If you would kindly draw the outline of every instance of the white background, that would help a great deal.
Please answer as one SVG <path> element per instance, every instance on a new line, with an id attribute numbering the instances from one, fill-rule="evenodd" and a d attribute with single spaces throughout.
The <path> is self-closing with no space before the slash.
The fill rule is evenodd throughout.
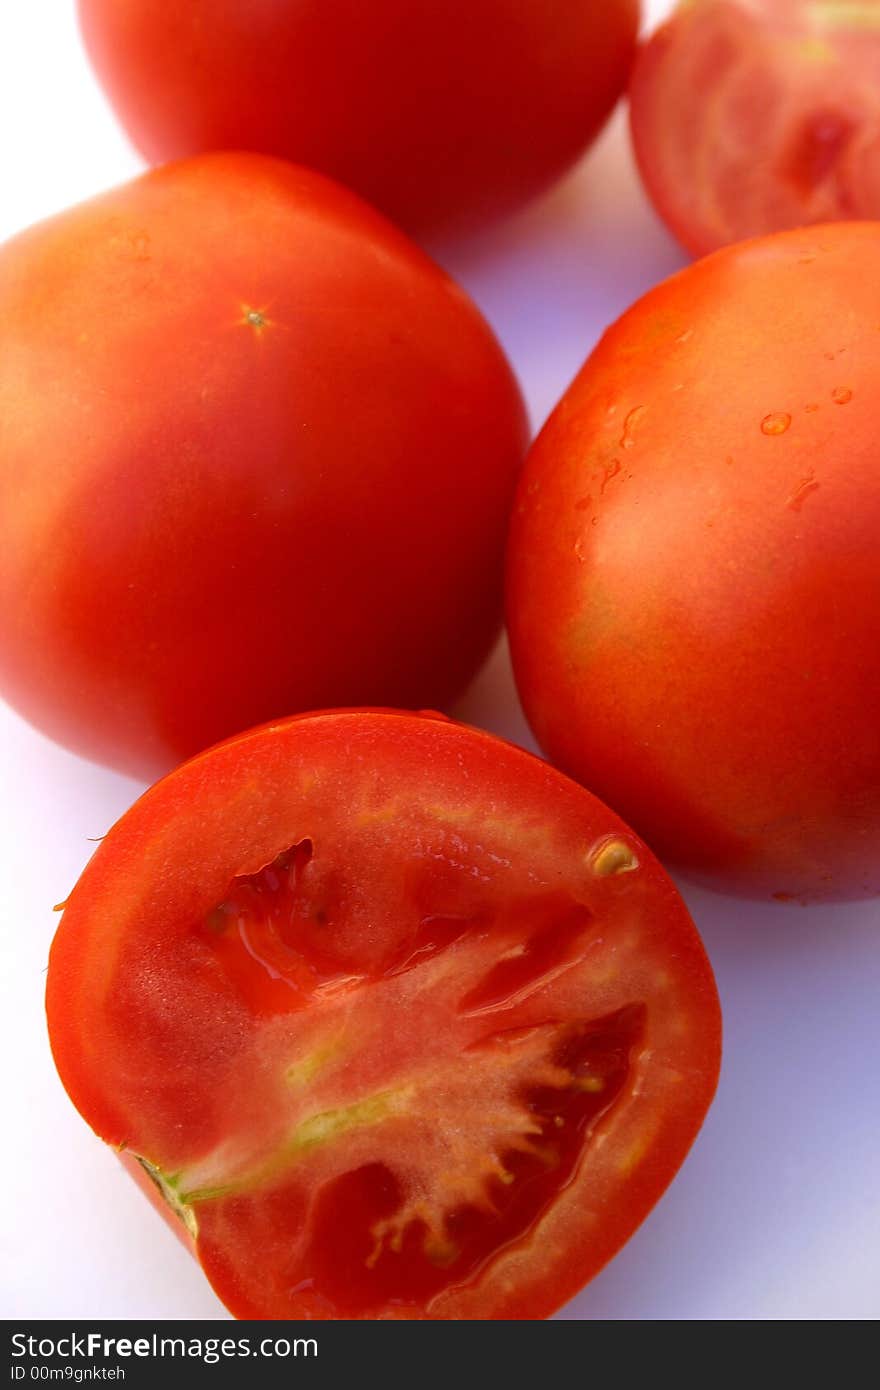
<path id="1" fill-rule="evenodd" d="M 725 1010 L 726 1054 L 718 1100 L 685 1167 L 664 1200 L 618 1258 L 561 1315 L 580 1319 L 858 1319 L 880 1314 L 880 904 L 818 908 L 750 905 L 685 888 L 686 897 L 711 953 Z M 52 1069 L 43 1016 L 44 970 L 55 922 L 50 906 L 65 897 L 92 850 L 88 837 L 102 835 L 142 788 L 54 747 L 0 704 L 0 1007 L 2 1059 L 0 1317 L 226 1317 L 198 1268 L 70 1105 Z M 684 259 L 648 209 L 633 170 L 621 111 L 606 134 L 576 174 L 538 205 L 484 238 L 439 255 L 472 293 L 498 331 L 524 384 L 535 424 L 540 424 L 608 321 Z M 72 0 L 6 0 L 0 7 L 0 237 L 139 171 L 139 161 L 126 144 L 87 67 L 75 27 Z M 505 655 L 501 650 L 456 713 L 532 746 L 516 702 Z M 654 20 L 671 7 L 657 0 L 647 8 Z"/>

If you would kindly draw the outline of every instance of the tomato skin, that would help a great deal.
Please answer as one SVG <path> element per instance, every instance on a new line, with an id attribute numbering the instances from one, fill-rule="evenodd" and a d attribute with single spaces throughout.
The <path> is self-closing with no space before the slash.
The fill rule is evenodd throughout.
<path id="1" fill-rule="evenodd" d="M 370 1126 L 306 1151 L 312 1183 L 289 1200 L 277 1181 L 251 1201 L 247 1193 L 193 1198 L 195 1250 L 219 1296 L 238 1317 L 536 1318 L 550 1315 L 615 1253 L 658 1199 L 687 1153 L 714 1093 L 720 1057 L 720 1014 L 710 967 L 683 904 L 661 867 L 611 812 L 549 765 L 480 731 L 417 714 L 348 710 L 295 718 L 237 736 L 189 761 L 144 794 L 102 841 L 66 905 L 50 956 L 46 1006 L 53 1054 L 64 1085 L 87 1121 L 108 1143 L 161 1164 L 167 1174 L 206 1170 L 211 1154 L 229 1155 L 279 1098 L 267 1084 L 274 1056 L 299 1079 L 284 1081 L 280 1099 L 324 1120 L 335 1086 L 359 1103 L 375 1092 L 386 1054 L 397 1048 L 405 1082 L 435 1067 L 444 1036 L 480 1014 L 476 1030 L 516 1041 L 566 1014 L 605 1016 L 619 1002 L 645 1009 L 644 1032 L 610 1110 L 601 1115 L 602 1144 L 585 1137 L 582 1161 L 519 1245 L 503 1246 L 473 1277 L 431 1299 L 365 1307 L 320 1295 L 313 1269 L 288 1262 L 337 1168 L 362 1165 Z M 322 924 L 325 948 L 348 940 L 346 970 L 365 970 L 366 990 L 316 995 L 317 1006 L 268 1019 L 250 1013 L 235 990 L 221 985 L 211 951 L 193 954 L 193 927 L 236 877 L 276 861 L 279 850 L 305 835 L 344 876 L 346 909 Z M 565 889 L 584 905 L 587 939 L 569 963 L 580 973 L 540 973 L 530 996 L 505 1001 L 484 986 L 529 956 L 510 951 L 509 911 L 526 885 L 528 894 Z M 495 904 L 498 913 L 479 913 L 433 958 L 439 969 L 406 992 L 407 973 L 391 944 L 401 929 L 401 908 L 425 912 L 430 900 Z M 491 1087 L 475 1086 L 484 1053 L 470 1046 L 427 1088 L 430 1104 L 439 1095 L 451 1134 L 475 1125 L 474 1162 L 483 1160 L 479 1127 L 498 1104 Z M 403 1172 L 431 1150 L 431 1133 L 415 1138 L 391 1119 L 384 1152 Z M 635 858 L 627 872 L 591 870 L 610 837 Z M 334 1058 L 319 1039 L 346 1044 L 333 1074 Z M 516 1059 L 501 1057 L 499 1084 Z"/>
<path id="2" fill-rule="evenodd" d="M 655 288 L 609 330 L 545 426 L 526 463 L 516 504 L 508 561 L 508 619 L 517 683 L 533 729 L 550 758 L 605 799 L 643 835 L 662 858 L 712 886 L 752 896 L 814 900 L 870 897 L 880 892 L 880 603 L 877 383 L 880 377 L 880 224 L 853 223 L 789 232 L 722 250 Z"/>
<path id="3" fill-rule="evenodd" d="M 190 0 L 180 7 L 159 0 L 78 0 L 82 29 L 93 64 L 130 137 L 152 163 L 219 148 L 252 149 L 292 159 L 338 178 L 413 232 L 437 231 L 485 222 L 510 211 L 548 187 L 575 161 L 601 128 L 627 81 L 638 23 L 639 0 L 401 0 L 260 0 Z"/>
<path id="4" fill-rule="evenodd" d="M 880 216 L 880 32 L 875 1 L 820 5 L 811 0 L 700 0 L 699 4 L 682 3 L 639 50 L 630 81 L 631 131 L 641 177 L 658 213 L 682 245 L 697 257 L 731 242 L 797 226 Z"/>
<path id="5" fill-rule="evenodd" d="M 209 155 L 155 171 L 22 234 L 0 250 L 0 506 L 6 539 L 0 563 L 0 691 L 38 727 L 79 752 L 137 774 L 154 774 L 238 729 L 301 709 L 349 702 L 443 706 L 464 688 L 494 640 L 500 620 L 504 540 L 511 495 L 528 436 L 520 393 L 496 339 L 463 292 L 399 232 L 355 197 L 318 175 L 256 154 Z"/>

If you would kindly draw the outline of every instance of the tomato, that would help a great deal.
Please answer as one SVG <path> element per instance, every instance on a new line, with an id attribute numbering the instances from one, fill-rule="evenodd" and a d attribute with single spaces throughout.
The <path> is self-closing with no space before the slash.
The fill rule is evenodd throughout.
<path id="1" fill-rule="evenodd" d="M 146 793 L 104 839 L 68 901 L 50 956 L 47 1004 L 53 1055 L 70 1096 L 94 1130 L 138 1166 L 189 1238 L 215 1290 L 236 1316 L 262 1318 L 540 1318 L 550 1313 L 603 1265 L 637 1227 L 682 1162 L 713 1095 L 719 1065 L 720 1019 L 712 973 L 684 904 L 651 853 L 597 800 L 542 761 L 485 733 L 435 717 L 384 711 L 344 711 L 301 717 L 246 733 L 193 759 Z"/>
<path id="2" fill-rule="evenodd" d="M 208 155 L 152 173 L 25 233 L 0 250 L 0 650 L 0 690 L 29 720 L 76 750 L 138 774 L 162 771 L 200 748 L 262 720 L 337 703 L 446 704 L 461 691 L 483 659 L 500 625 L 504 541 L 513 488 L 527 440 L 523 403 L 505 357 L 471 302 L 422 252 L 354 196 L 317 175 L 258 155 Z"/>
<path id="3" fill-rule="evenodd" d="M 245 148 L 280 155 L 319 169 L 346 183 L 408 228 L 422 233 L 482 223 L 515 208 L 548 187 L 573 163 L 599 131 L 626 83 L 634 49 L 639 0 L 333 0 L 185 0 L 78 0 L 84 37 L 95 68 L 130 136 L 148 160 L 158 162 L 215 148 Z"/>
<path id="4" fill-rule="evenodd" d="M 544 428 L 527 463 L 515 511 L 509 558 L 508 614 L 517 681 L 533 730 L 553 760 L 600 795 L 644 835 L 657 853 L 707 883 L 751 895 L 803 899 L 859 898 L 880 893 L 880 477 L 878 466 L 880 347 L 880 224 L 853 223 L 785 233 L 723 250 L 654 288 L 607 333 Z"/>
<path id="5" fill-rule="evenodd" d="M 740 238 L 831 220 L 880 217 L 880 0 L 692 0 L 681 4 L 641 50 L 631 79 L 631 120 L 636 156 L 648 191 L 660 215 L 685 247 L 698 256 Z"/>

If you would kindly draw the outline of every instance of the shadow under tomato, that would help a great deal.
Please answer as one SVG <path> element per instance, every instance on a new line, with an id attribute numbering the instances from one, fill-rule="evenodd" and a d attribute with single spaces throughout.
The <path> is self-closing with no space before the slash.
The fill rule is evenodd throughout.
<path id="1" fill-rule="evenodd" d="M 544 197 L 514 217 L 466 241 L 439 243 L 427 249 L 472 295 L 498 333 L 514 365 L 526 381 L 532 423 L 539 427 L 595 344 L 594 324 L 609 325 L 642 293 L 686 263 L 686 258 L 660 223 L 643 193 L 629 146 L 624 109 L 620 107 L 601 139 L 569 176 Z"/>

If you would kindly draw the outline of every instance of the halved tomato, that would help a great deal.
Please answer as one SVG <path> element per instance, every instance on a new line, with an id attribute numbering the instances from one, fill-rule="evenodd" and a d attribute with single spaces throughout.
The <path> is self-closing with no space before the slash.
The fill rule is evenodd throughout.
<path id="1" fill-rule="evenodd" d="M 263 1318 L 534 1318 L 547 1315 L 599 1269 L 635 1229 L 678 1169 L 703 1119 L 719 1073 L 720 1017 L 713 977 L 699 938 L 673 885 L 645 847 L 594 797 L 536 758 L 488 735 L 434 717 L 350 710 L 300 718 L 247 733 L 198 757 L 149 790 L 106 837 L 72 894 L 52 949 L 47 1004 L 53 1051 L 63 1082 L 87 1121 L 145 1174 L 183 1225 L 216 1292 L 237 1316 Z"/>
<path id="2" fill-rule="evenodd" d="M 801 225 L 880 216 L 880 0 L 691 0 L 682 4 L 642 49 L 630 84 L 632 132 L 640 170 L 656 208 L 683 245 L 697 256 L 736 240 Z"/>

